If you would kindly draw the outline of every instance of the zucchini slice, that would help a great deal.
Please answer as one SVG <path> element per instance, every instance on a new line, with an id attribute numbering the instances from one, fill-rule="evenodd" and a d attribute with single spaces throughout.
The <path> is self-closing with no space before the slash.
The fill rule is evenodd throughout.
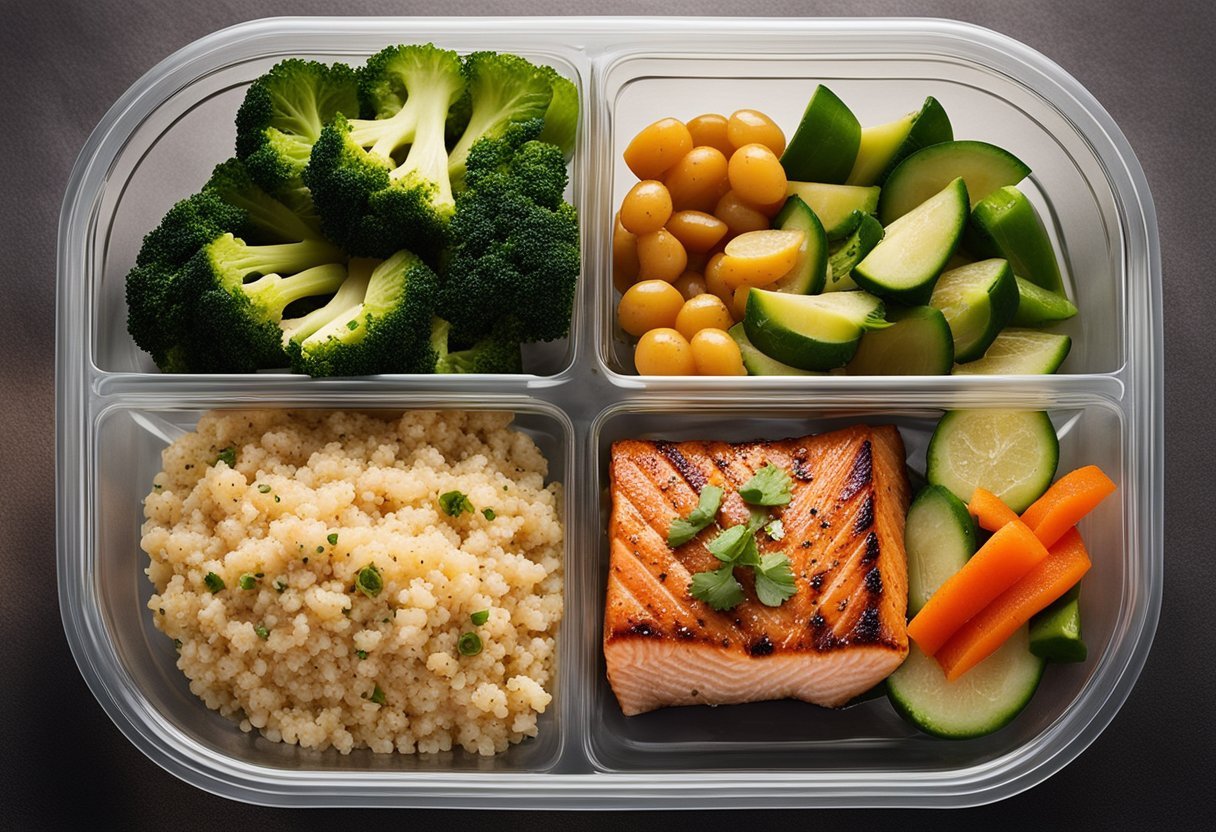
<path id="1" fill-rule="evenodd" d="M 941 190 L 946 184 L 959 177 L 964 179 L 973 206 L 998 188 L 1018 183 L 1030 173 L 1030 168 L 1012 154 L 994 145 L 978 141 L 951 141 L 929 146 L 910 155 L 893 170 L 883 185 L 879 216 L 884 225 L 888 225 L 909 212 Z"/>
<path id="2" fill-rule="evenodd" d="M 786 194 L 802 198 L 819 219 L 829 240 L 839 240 L 853 233 L 861 218 L 856 214 L 875 214 L 878 204 L 881 190 L 877 187 L 861 187 L 826 184 L 816 182 L 788 181 Z"/>
<path id="3" fill-rule="evenodd" d="M 872 215 L 864 214 L 859 217 L 858 225 L 851 235 L 833 251 L 829 254 L 827 277 L 823 292 L 856 290 L 858 287 L 851 277 L 851 272 L 858 262 L 865 258 L 882 239 L 884 234 L 881 224 Z"/>
<path id="4" fill-rule="evenodd" d="M 740 350 L 744 366 L 749 375 L 760 376 L 815 376 L 826 375 L 826 373 L 799 369 L 782 363 L 771 358 L 755 347 L 747 336 L 743 323 L 737 323 L 728 330 L 728 334 L 735 340 Z"/>
<path id="5" fill-rule="evenodd" d="M 1036 691 L 1046 662 L 1030 651 L 1027 629 L 1024 625 L 996 651 L 954 682 L 948 682 L 939 664 L 912 643 L 907 660 L 887 679 L 889 700 L 900 715 L 923 731 L 943 738 L 960 739 L 982 736 L 1004 727 L 1021 712 Z"/>
<path id="6" fill-rule="evenodd" d="M 934 286 L 929 304 L 942 311 L 950 327 L 954 341 L 954 360 L 963 363 L 981 358 L 1002 329 L 1012 320 L 1018 305 L 1018 294 L 1012 271 L 1006 260 L 990 259 L 967 265 L 943 273 Z"/>
<path id="7" fill-rule="evenodd" d="M 849 375 L 948 375 L 953 364 L 954 348 L 950 327 L 940 311 L 928 306 L 889 310 L 887 317 L 892 326 L 869 332 L 863 336 L 856 354 L 846 367 Z"/>
<path id="8" fill-rule="evenodd" d="M 771 223 L 774 229 L 802 231 L 805 236 L 795 264 L 788 273 L 770 287 L 776 291 L 798 294 L 816 294 L 823 290 L 826 278 L 828 245 L 823 227 L 812 209 L 797 195 L 788 198 Z"/>
<path id="9" fill-rule="evenodd" d="M 931 96 L 926 98 L 920 110 L 888 123 L 862 129 L 857 157 L 846 183 L 850 185 L 880 185 L 900 161 L 923 147 L 953 140 L 953 134 L 948 115 L 939 102 Z"/>
<path id="10" fill-rule="evenodd" d="M 1011 323 L 1016 326 L 1038 326 L 1068 319 L 1077 314 L 1077 308 L 1065 296 L 1046 290 L 1014 273 L 1019 297 L 1018 308 Z"/>
<path id="11" fill-rule="evenodd" d="M 1062 295 L 1064 291 L 1063 282 L 1053 247 L 1043 224 L 1033 205 L 1019 189 L 1008 185 L 994 191 L 974 206 L 964 244 L 972 254 L 981 257 L 997 257 L 1007 259 L 1016 274 L 1044 289 Z"/>
<path id="12" fill-rule="evenodd" d="M 876 295 L 911 305 L 920 305 L 928 301 L 938 276 L 958 245 L 969 215 L 967 190 L 962 178 L 956 178 L 935 194 L 886 228 L 883 239 L 852 271 L 853 280 L 862 288 Z"/>
<path id="13" fill-rule="evenodd" d="M 908 617 L 915 616 L 941 585 L 963 566 L 976 550 L 976 525 L 965 504 L 946 488 L 930 484 L 920 491 L 908 509 L 904 534 L 908 568 Z"/>
<path id="14" fill-rule="evenodd" d="M 955 367 L 954 374 L 1004 375 L 1054 374 L 1066 358 L 1071 346 L 1071 339 L 1066 335 L 1029 329 L 1007 328 L 999 334 L 981 358 Z"/>
<path id="15" fill-rule="evenodd" d="M 977 487 L 982 487 L 1000 497 L 1011 509 L 1020 514 L 1050 486 L 1058 465 L 1059 449 L 1057 434 L 1047 414 L 1040 411 L 994 410 L 959 410 L 947 412 L 938 423 L 928 446 L 926 475 L 929 483 L 944 486 L 962 501 L 969 500 Z"/>
<path id="16" fill-rule="evenodd" d="M 827 370 L 845 365 L 855 354 L 864 330 L 885 326 L 882 300 L 863 292 L 839 292 L 821 295 L 794 295 L 752 288 L 748 296 L 744 327 L 749 340 L 766 355 L 782 363 L 804 370 Z"/>
<path id="17" fill-rule="evenodd" d="M 820 84 L 813 91 L 798 127 L 780 158 L 788 179 L 838 184 L 844 182 L 852 169 L 860 143 L 861 131 L 860 124 L 849 108 L 828 88 Z"/>

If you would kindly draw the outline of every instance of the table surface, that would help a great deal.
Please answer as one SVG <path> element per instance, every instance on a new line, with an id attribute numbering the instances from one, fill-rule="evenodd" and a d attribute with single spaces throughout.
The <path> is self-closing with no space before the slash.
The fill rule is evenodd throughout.
<path id="1" fill-rule="evenodd" d="M 297 812 L 240 805 L 198 791 L 160 770 L 125 740 L 91 697 L 75 667 L 62 632 L 54 584 L 54 254 L 58 213 L 70 167 L 90 130 L 123 91 L 157 61 L 196 38 L 245 19 L 284 14 L 432 14 L 445 7 L 420 2 L 199 2 L 179 4 L 153 0 L 0 1 L 0 63 L 9 118 L 0 138 L 0 272 L 5 298 L 0 304 L 0 372 L 9 403 L 0 413 L 1 434 L 17 437 L 0 456 L 0 583 L 12 592 L 0 605 L 0 636 L 10 649 L 0 683 L 0 829 L 91 827 L 269 830 L 338 821 L 335 811 Z M 1093 93 L 1123 129 L 1147 173 L 1159 215 L 1164 269 L 1166 338 L 1166 485 L 1171 507 L 1165 534 L 1167 565 L 1163 611 L 1153 650 L 1138 684 L 1113 724 L 1081 757 L 1040 787 L 997 805 L 956 812 L 819 813 L 883 828 L 1028 825 L 1081 828 L 1201 828 L 1216 819 L 1211 800 L 1214 733 L 1208 710 L 1216 703 L 1214 651 L 1199 636 L 1212 628 L 1201 601 L 1216 582 L 1212 548 L 1187 517 L 1216 517 L 1216 490 L 1200 478 L 1213 458 L 1210 316 L 1216 309 L 1216 200 L 1211 199 L 1216 108 L 1210 80 L 1216 73 L 1211 43 L 1216 17 L 1208 2 L 1107 3 L 1011 0 L 998 3 L 873 1 L 864 3 L 757 0 L 747 11 L 775 15 L 880 15 L 951 17 L 987 26 L 1025 42 L 1059 63 Z M 576 824 L 589 830 L 660 824 L 669 829 L 704 829 L 737 821 L 738 815 L 705 813 L 579 815 L 410 811 L 408 820 L 438 830 L 491 824 L 504 830 Z M 490 5 L 455 3 L 453 13 L 564 14 L 586 11 L 580 3 L 506 0 Z M 689 15 L 737 13 L 739 3 L 669 0 L 662 11 Z M 610 0 L 593 7 L 598 12 L 645 14 L 651 4 Z M 755 818 L 764 825 L 795 821 L 793 812 L 763 812 Z M 382 812 L 358 822 L 402 820 L 406 814 Z"/>

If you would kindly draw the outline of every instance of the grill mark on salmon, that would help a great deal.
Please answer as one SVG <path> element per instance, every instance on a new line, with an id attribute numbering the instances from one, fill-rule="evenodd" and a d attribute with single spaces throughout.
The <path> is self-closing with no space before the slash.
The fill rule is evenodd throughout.
<path id="1" fill-rule="evenodd" d="M 839 705 L 885 677 L 906 656 L 906 568 L 902 546 L 903 522 L 909 496 L 902 442 L 895 428 L 862 425 L 828 434 L 773 442 L 620 442 L 613 446 L 611 466 L 612 514 L 610 521 L 611 556 L 605 612 L 604 647 L 609 679 L 626 715 L 668 705 L 739 702 L 791 697 L 830 706 Z M 796 594 L 779 607 L 764 607 L 755 597 L 751 569 L 735 569 L 747 599 L 733 610 L 719 613 L 687 593 L 692 574 L 721 566 L 705 546 L 721 529 L 748 521 L 749 509 L 735 491 L 767 462 L 791 472 L 793 482 L 791 503 L 769 511 L 786 529 L 782 542 L 758 535 L 760 553 L 785 552 L 795 576 Z M 665 545 L 670 521 L 695 509 L 700 490 L 712 482 L 726 490 L 717 521 L 676 551 Z"/>

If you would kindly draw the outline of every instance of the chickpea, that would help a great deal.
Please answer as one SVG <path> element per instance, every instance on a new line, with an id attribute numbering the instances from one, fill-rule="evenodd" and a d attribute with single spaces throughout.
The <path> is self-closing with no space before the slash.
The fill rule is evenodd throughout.
<path id="1" fill-rule="evenodd" d="M 650 124 L 635 136 L 623 153 L 624 160 L 633 173 L 641 180 L 658 179 L 694 147 L 689 129 L 679 119 L 665 118 Z"/>
<path id="2" fill-rule="evenodd" d="M 725 330 L 714 328 L 707 328 L 700 331 L 691 339 L 690 346 L 694 363 L 698 374 L 710 376 L 738 376 L 748 374 L 743 364 L 741 352 L 737 343 Z"/>
<path id="3" fill-rule="evenodd" d="M 661 280 L 643 280 L 629 288 L 622 297 L 618 305 L 618 323 L 624 331 L 633 336 L 639 336 L 652 329 L 673 326 L 685 300 L 677 289 L 669 283 Z"/>
<path id="4" fill-rule="evenodd" d="M 671 194 L 674 209 L 680 211 L 689 209 L 706 211 L 712 208 L 725 191 L 729 189 L 727 157 L 714 147 L 703 146 L 694 148 L 667 171 L 664 181 Z"/>
<path id="5" fill-rule="evenodd" d="M 731 190 L 743 201 L 752 206 L 768 205 L 784 199 L 788 184 L 784 169 L 775 154 L 764 145 L 754 143 L 742 146 L 732 155 L 728 164 L 728 174 Z"/>
<path id="6" fill-rule="evenodd" d="M 634 356 L 635 367 L 640 375 L 696 375 L 696 367 L 690 344 L 678 331 L 670 328 L 657 328 L 644 333 L 637 344 Z"/>
<path id="7" fill-rule="evenodd" d="M 673 213 L 667 222 L 666 227 L 684 246 L 688 252 L 706 253 L 726 236 L 728 229 L 724 222 L 711 214 L 694 210 L 684 210 Z"/>
<path id="8" fill-rule="evenodd" d="M 687 269 L 687 254 L 683 246 L 677 238 L 664 228 L 637 238 L 637 250 L 639 262 L 639 276 L 645 280 L 656 279 L 672 283 Z"/>
<path id="9" fill-rule="evenodd" d="M 694 146 L 707 146 L 716 148 L 727 158 L 733 153 L 734 147 L 731 143 L 728 136 L 728 119 L 720 114 L 703 114 L 692 119 L 686 123 L 692 137 Z"/>
<path id="10" fill-rule="evenodd" d="M 786 141 L 783 131 L 770 117 L 756 110 L 744 109 L 732 114 L 727 123 L 727 136 L 733 147 L 740 148 L 748 144 L 756 143 L 766 146 L 778 157 L 785 151 Z"/>
<path id="11" fill-rule="evenodd" d="M 734 288 L 726 282 L 721 266 L 725 257 L 724 253 L 719 252 L 711 257 L 705 268 L 704 277 L 707 290 L 728 305 L 733 302 Z"/>
<path id="12" fill-rule="evenodd" d="M 769 228 L 769 220 L 764 214 L 740 199 L 738 195 L 732 190 L 722 197 L 715 208 L 713 214 L 727 225 L 729 235 L 733 236 L 751 231 L 763 230 Z"/>
<path id="13" fill-rule="evenodd" d="M 701 330 L 711 328 L 726 330 L 734 323 L 730 311 L 721 299 L 711 293 L 704 293 L 686 301 L 676 317 L 674 328 L 690 340 Z"/>
<path id="14" fill-rule="evenodd" d="M 621 225 L 632 234 L 643 235 L 657 231 L 665 226 L 672 213 L 672 198 L 667 188 L 662 182 L 655 180 L 643 180 L 634 185 L 622 200 L 619 215 Z"/>
<path id="15" fill-rule="evenodd" d="M 673 285 L 687 301 L 701 294 L 708 292 L 705 280 L 702 274 L 692 271 L 687 271 L 677 279 Z"/>
<path id="16" fill-rule="evenodd" d="M 617 291 L 623 294 L 627 288 L 633 284 L 639 274 L 639 265 L 636 242 L 636 236 L 632 234 L 620 224 L 619 212 L 614 222 L 613 242 L 613 281 Z"/>

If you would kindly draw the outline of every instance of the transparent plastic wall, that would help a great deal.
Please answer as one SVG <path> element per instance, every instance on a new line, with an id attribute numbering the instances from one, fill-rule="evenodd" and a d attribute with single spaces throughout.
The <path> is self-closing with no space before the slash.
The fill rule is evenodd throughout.
<path id="1" fill-rule="evenodd" d="M 958 806 L 997 800 L 1041 782 L 1081 752 L 1113 718 L 1139 673 L 1155 627 L 1161 597 L 1161 362 L 1160 273 L 1154 212 L 1142 172 L 1117 128 L 1093 98 L 1058 67 L 1020 44 L 977 27 L 932 20 L 437 19 L 343 18 L 259 20 L 205 37 L 156 66 L 117 102 L 82 151 L 68 188 L 61 220 L 58 285 L 58 579 L 65 630 L 84 677 L 106 712 L 139 749 L 177 776 L 220 795 L 265 804 L 571 808 L 903 805 Z M 1100 464 L 1120 487 L 1081 527 L 1095 560 L 1081 599 L 1090 657 L 1082 664 L 1051 667 L 1027 710 L 1000 732 L 974 740 L 947 743 L 915 732 L 880 697 L 835 712 L 795 702 L 673 709 L 625 718 L 606 683 L 600 646 L 607 554 L 607 454 L 621 438 L 776 438 L 813 433 L 861 421 L 899 425 L 913 470 L 923 470 L 925 444 L 942 411 L 964 407 L 1045 409 L 1060 435 L 1060 469 Z M 139 537 L 141 506 L 164 447 L 210 408 L 248 407 L 506 409 L 541 446 L 566 490 L 565 614 L 559 641 L 559 679 L 538 736 L 491 759 L 453 753 L 415 756 L 305 751 L 247 734 L 191 696 L 167 641 L 150 622 Z M 567 195 L 580 209 L 584 267 L 570 339 L 530 351 L 525 375 L 311 380 L 283 373 L 228 376 L 161 376 L 126 334 L 123 283 L 143 235 L 173 202 L 192 192 L 233 148 L 232 117 L 250 80 L 286 55 L 357 62 L 387 44 L 428 40 L 456 50 L 509 50 L 552 65 L 579 86 L 584 115 Z M 633 373 L 628 344 L 614 324 L 609 248 L 612 211 L 630 182 L 619 153 L 635 131 L 656 118 L 755 106 L 790 126 L 818 81 L 826 82 L 868 123 L 890 120 L 932 94 L 948 109 L 957 135 L 1006 145 L 1035 170 L 1024 186 L 1046 221 L 1080 315 L 1061 326 L 1074 344 L 1060 375 L 1043 377 L 642 378 Z"/>

